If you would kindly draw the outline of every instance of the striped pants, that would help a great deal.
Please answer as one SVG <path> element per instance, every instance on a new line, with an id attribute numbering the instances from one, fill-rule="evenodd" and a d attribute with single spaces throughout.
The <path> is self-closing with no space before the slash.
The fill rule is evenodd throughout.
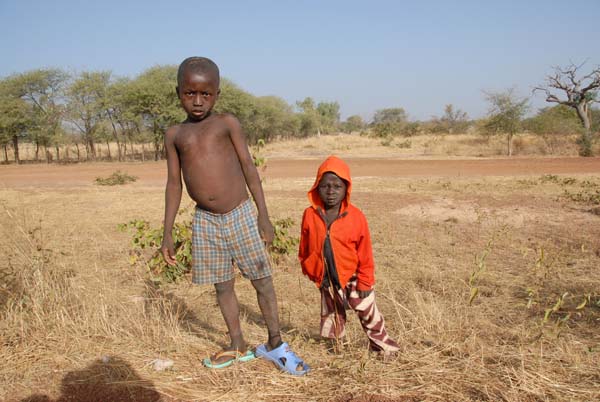
<path id="1" fill-rule="evenodd" d="M 363 328 L 369 340 L 369 346 L 371 351 L 380 351 L 386 353 L 392 353 L 399 350 L 398 344 L 392 339 L 388 335 L 384 325 L 384 317 L 379 311 L 375 303 L 375 295 L 373 290 L 366 298 L 362 299 L 359 296 L 356 289 L 357 283 L 357 277 L 352 277 L 344 289 L 340 289 L 336 292 L 333 287 L 327 288 L 321 288 L 321 336 L 328 338 L 340 338 L 345 335 L 346 309 L 350 308 L 356 312 Z"/>

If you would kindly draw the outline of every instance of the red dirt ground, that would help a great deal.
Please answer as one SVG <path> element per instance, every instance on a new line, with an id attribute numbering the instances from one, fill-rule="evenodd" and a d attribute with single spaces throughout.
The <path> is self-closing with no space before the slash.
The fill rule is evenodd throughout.
<path id="1" fill-rule="evenodd" d="M 571 158 L 510 158 L 488 159 L 448 159 L 440 160 L 408 159 L 345 158 L 349 165 L 353 176 L 410 177 L 452 177 L 507 176 L 554 174 L 600 174 L 600 157 L 588 158 L 569 157 Z M 93 185 L 95 178 L 108 176 L 117 170 L 138 177 L 137 185 L 158 186 L 164 185 L 166 180 L 166 161 L 157 162 L 95 163 L 86 163 L 66 165 L 46 164 L 6 165 L 0 166 L 0 188 L 27 187 L 57 187 L 84 186 Z M 261 174 L 266 178 L 313 177 L 322 159 L 274 159 L 268 159 L 266 170 Z"/>

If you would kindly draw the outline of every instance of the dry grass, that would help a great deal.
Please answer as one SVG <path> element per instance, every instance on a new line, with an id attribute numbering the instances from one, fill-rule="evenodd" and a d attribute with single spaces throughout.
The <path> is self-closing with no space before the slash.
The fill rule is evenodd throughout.
<path id="1" fill-rule="evenodd" d="M 276 141 L 266 145 L 264 152 L 267 157 L 288 157 L 317 158 L 333 153 L 348 157 L 358 156 L 363 157 L 462 157 L 486 157 L 505 156 L 507 151 L 506 137 L 502 135 L 488 137 L 477 133 L 420 135 L 411 137 L 397 137 L 391 140 L 387 140 L 354 134 L 326 135 L 301 139 Z M 544 137 L 526 133 L 522 133 L 515 136 L 513 144 L 513 154 L 523 156 L 544 155 L 555 156 L 578 156 L 578 148 L 576 144 L 577 135 Z M 153 152 L 153 144 L 128 144 L 126 160 L 142 160 L 142 152 L 147 160 L 152 160 Z M 116 162 L 118 155 L 117 143 L 98 143 L 97 148 L 97 160 L 109 160 L 109 156 Z M 35 144 L 23 143 L 20 147 L 20 157 L 22 161 L 35 161 Z M 61 161 L 68 154 L 69 161 L 77 162 L 76 146 L 63 146 L 59 149 Z M 84 146 L 80 146 L 80 161 L 87 161 L 87 156 Z M 39 148 L 38 159 L 42 162 L 46 161 L 45 149 Z M 57 158 L 55 147 L 50 147 L 48 151 L 55 162 Z M 12 163 L 14 159 L 13 149 L 8 148 L 8 160 Z M 600 153 L 600 143 L 596 143 L 594 150 L 595 154 Z M 5 162 L 3 153 L 0 162 Z"/>
<path id="2" fill-rule="evenodd" d="M 264 361 L 257 360 L 215 372 L 202 367 L 199 360 L 225 345 L 227 338 L 212 288 L 193 286 L 186 280 L 176 285 L 156 286 L 143 271 L 131 268 L 128 261 L 129 239 L 116 225 L 138 217 L 159 225 L 163 210 L 163 188 L 134 183 L 126 187 L 64 187 L 59 190 L 25 188 L 0 190 L 0 293 L 0 360 L 0 400 L 59 401 L 144 401 L 148 400 L 263 401 L 591 401 L 600 399 L 600 305 L 600 241 L 600 217 L 590 213 L 591 206 L 577 203 L 563 196 L 600 185 L 599 176 L 573 176 L 575 183 L 532 177 L 494 177 L 473 179 L 356 177 L 353 201 L 365 211 L 370 223 L 377 266 L 377 300 L 390 332 L 401 344 L 401 355 L 387 362 L 368 354 L 366 339 L 355 318 L 349 314 L 348 343 L 338 355 L 318 337 L 319 301 L 317 289 L 303 276 L 293 256 L 281 261 L 274 276 L 285 339 L 314 369 L 307 377 L 297 378 L 280 373 Z M 272 218 L 293 217 L 298 224 L 312 177 L 301 179 L 270 179 L 264 186 Z M 254 345 L 264 342 L 265 330 L 250 283 L 241 279 L 237 285 L 246 339 Z M 268 146 L 267 155 L 295 154 L 311 142 Z M 369 144 L 354 136 L 347 151 L 370 155 Z M 176 362 L 170 371 L 154 371 L 151 362 L 158 357 Z M 544 314 L 566 291 L 565 304 L 543 324 Z M 593 303 L 579 310 L 575 308 L 588 293 Z M 469 285 L 469 276 L 483 266 L 480 276 Z M 471 306 L 468 299 L 474 286 L 479 290 Z M 338 136 L 335 144 L 344 147 Z"/>
<path id="3" fill-rule="evenodd" d="M 291 157 L 320 158 L 333 153 L 345 157 L 414 157 L 423 158 L 458 157 L 462 158 L 506 156 L 507 150 L 506 137 L 501 135 L 488 137 L 477 134 L 431 135 L 422 135 L 411 137 L 397 137 L 390 141 L 354 134 L 339 134 L 337 135 L 327 135 L 296 140 L 279 141 L 267 144 L 264 151 L 267 157 Z M 571 156 L 576 156 L 578 151 L 576 143 L 576 136 L 551 138 L 545 139 L 539 136 L 528 134 L 518 134 L 513 141 L 513 155 L 530 156 L 536 155 Z M 600 153 L 600 143 L 596 149 Z"/>

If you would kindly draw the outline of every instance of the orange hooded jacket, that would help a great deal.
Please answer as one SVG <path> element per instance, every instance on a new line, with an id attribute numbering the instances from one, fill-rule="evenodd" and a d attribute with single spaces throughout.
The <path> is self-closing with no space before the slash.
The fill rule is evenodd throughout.
<path id="1" fill-rule="evenodd" d="M 302 268 L 303 273 L 320 288 L 324 277 L 324 260 L 323 249 L 327 231 L 326 222 L 322 216 L 323 210 L 323 204 L 318 193 L 318 185 L 325 172 L 332 172 L 345 181 L 347 185 L 346 195 L 341 204 L 339 215 L 337 219 L 330 224 L 329 234 L 340 285 L 344 288 L 351 277 L 356 274 L 358 280 L 357 289 L 362 291 L 371 289 L 374 284 L 374 266 L 371 241 L 367 221 L 362 211 L 350 203 L 350 197 L 352 185 L 349 168 L 342 160 L 334 156 L 329 156 L 319 167 L 315 181 L 312 187 L 308 192 L 308 196 L 311 206 L 305 209 L 302 220 L 301 235 L 298 255 Z"/>

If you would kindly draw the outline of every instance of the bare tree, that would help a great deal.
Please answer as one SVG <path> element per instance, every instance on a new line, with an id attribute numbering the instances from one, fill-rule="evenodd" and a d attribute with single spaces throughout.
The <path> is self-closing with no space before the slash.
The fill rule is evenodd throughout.
<path id="1" fill-rule="evenodd" d="M 597 100 L 597 91 L 600 87 L 600 66 L 595 67 L 590 73 L 578 78 L 580 68 L 586 63 L 583 63 L 579 65 L 571 64 L 565 68 L 558 67 L 554 67 L 554 73 L 546 77 L 545 84 L 534 88 L 532 92 L 541 91 L 545 93 L 547 102 L 561 104 L 575 109 L 584 129 L 582 136 L 579 141 L 581 156 L 591 156 L 592 135 L 591 130 L 591 110 L 590 105 Z M 560 96 L 565 95 L 566 99 Z M 559 95 L 555 94 L 558 90 Z"/>

